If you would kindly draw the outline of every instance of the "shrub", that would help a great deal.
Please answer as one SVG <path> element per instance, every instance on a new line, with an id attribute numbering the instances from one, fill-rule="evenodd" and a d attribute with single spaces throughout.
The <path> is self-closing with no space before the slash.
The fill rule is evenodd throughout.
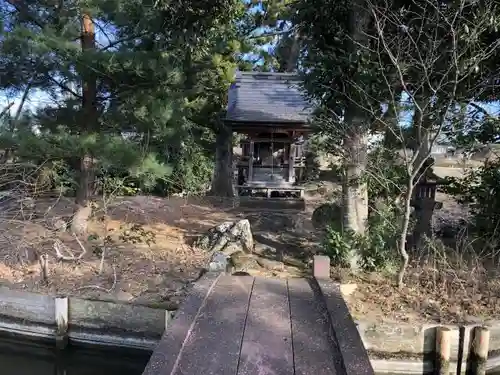
<path id="1" fill-rule="evenodd" d="M 460 204 L 468 204 L 472 217 L 473 227 L 472 229 L 480 235 L 484 235 L 498 239 L 500 235 L 498 228 L 500 221 L 500 160 L 486 161 L 481 168 L 468 170 L 463 178 L 447 178 L 449 184 L 444 188 L 447 193 L 454 196 Z"/>
<path id="2" fill-rule="evenodd" d="M 369 199 L 374 200 L 378 198 L 382 198 L 386 199 L 395 198 L 401 194 L 407 183 L 408 177 L 405 165 L 401 161 L 401 157 L 394 151 L 380 147 L 371 151 L 368 157 L 367 169 L 364 178 L 367 184 Z"/>
<path id="3" fill-rule="evenodd" d="M 368 224 L 367 235 L 362 235 L 349 231 L 342 232 L 339 228 L 339 224 L 334 222 L 327 225 L 323 242 L 323 250 L 326 255 L 330 256 L 333 262 L 341 267 L 345 267 L 349 265 L 349 260 L 355 252 L 361 255 L 361 264 L 364 270 L 369 271 L 391 270 L 399 259 L 397 255 L 397 249 L 399 238 L 401 232 L 402 214 L 402 210 L 397 206 L 385 204 L 373 211 L 368 220 Z"/>

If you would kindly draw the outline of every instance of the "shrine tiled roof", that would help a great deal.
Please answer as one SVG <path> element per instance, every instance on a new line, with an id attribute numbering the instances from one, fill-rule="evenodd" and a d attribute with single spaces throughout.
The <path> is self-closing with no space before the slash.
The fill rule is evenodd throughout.
<path id="1" fill-rule="evenodd" d="M 291 73 L 238 72 L 235 81 L 231 86 L 228 96 L 228 106 L 225 121 L 237 122 L 280 123 L 307 123 L 312 114 L 312 109 L 305 97 L 298 88 L 299 81 L 296 75 Z"/>

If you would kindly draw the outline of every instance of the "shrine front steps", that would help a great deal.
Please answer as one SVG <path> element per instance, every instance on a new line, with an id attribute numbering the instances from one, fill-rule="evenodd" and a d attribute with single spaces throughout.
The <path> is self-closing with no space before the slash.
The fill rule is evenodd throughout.
<path id="1" fill-rule="evenodd" d="M 256 197 L 251 197 L 241 196 L 236 198 L 235 199 L 235 206 L 247 209 L 266 210 L 297 210 L 301 211 L 305 210 L 306 204 L 304 198 L 278 198 Z"/>

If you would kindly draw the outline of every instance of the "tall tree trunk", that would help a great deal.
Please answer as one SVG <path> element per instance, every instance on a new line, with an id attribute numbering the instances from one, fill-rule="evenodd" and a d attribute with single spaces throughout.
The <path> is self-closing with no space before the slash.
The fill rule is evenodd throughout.
<path id="1" fill-rule="evenodd" d="M 19 123 L 19 120 L 21 116 L 23 108 L 25 104 L 33 84 L 33 77 L 26 87 L 24 91 L 22 96 L 21 101 L 18 107 L 14 118 L 10 120 L 9 128 L 9 132 L 14 132 L 16 128 Z M 6 148 L 4 152 L 0 158 L 0 164 L 6 164 L 9 159 L 13 150 L 10 148 Z M 1 114 L 0 117 L 1 119 Z"/>
<path id="2" fill-rule="evenodd" d="M 416 109 L 413 119 L 413 137 L 412 148 L 415 156 L 417 156 L 412 167 L 413 171 L 419 170 L 429 157 L 431 151 L 430 146 L 432 134 L 431 133 L 433 125 L 432 120 L 428 112 L 430 110 L 429 101 L 423 94 L 416 97 L 417 103 L 420 109 Z M 421 177 L 421 173 L 417 173 L 414 183 L 418 183 L 419 177 Z"/>
<path id="3" fill-rule="evenodd" d="M 366 99 L 355 85 L 351 84 L 347 88 L 348 102 L 344 115 L 344 121 L 347 128 L 344 143 L 344 149 L 346 156 L 344 177 L 342 186 L 343 208 L 343 228 L 365 235 L 368 216 L 368 193 L 366 184 L 361 181 L 366 168 L 367 160 L 367 148 L 368 124 L 371 116 L 362 109 L 362 102 Z M 364 54 L 363 48 L 369 46 L 368 29 L 371 17 L 365 0 L 354 0 L 349 16 L 349 28 L 350 40 L 349 53 L 356 55 L 360 52 Z M 359 269 L 361 257 L 358 251 L 354 250 L 349 259 L 351 269 L 355 271 Z M 358 81 L 358 70 L 349 78 L 354 82 Z"/>
<path id="4" fill-rule="evenodd" d="M 94 164 L 94 156 L 89 154 L 85 154 L 80 156 L 80 161 L 78 167 L 78 183 L 76 197 L 77 210 L 73 218 L 72 227 L 73 232 L 80 234 L 84 234 L 87 229 L 87 223 L 92 211 L 88 199 L 95 181 Z M 82 123 L 82 135 L 86 135 L 95 131 L 97 124 L 97 115 L 96 98 L 97 90 L 96 79 L 92 75 L 83 78 L 82 87 L 82 115 L 81 119 Z M 82 18 L 82 33 L 81 40 L 82 50 L 84 53 L 95 49 L 95 32 L 93 20 L 89 14 L 84 12 Z"/>
<path id="5" fill-rule="evenodd" d="M 216 136 L 216 153 L 213 179 L 210 194 L 223 197 L 233 197 L 234 195 L 233 191 L 232 164 L 232 150 L 233 146 L 232 141 L 232 129 L 221 124 Z"/>
<path id="6" fill-rule="evenodd" d="M 4 107 L 0 113 L 0 119 L 8 113 L 10 109 L 14 104 L 15 103 L 11 102 L 9 103 Z"/>
<path id="7" fill-rule="evenodd" d="M 345 167 L 345 171 L 342 185 L 343 209 L 343 228 L 360 234 L 364 234 L 366 230 L 366 225 L 368 217 L 368 193 L 366 184 L 361 180 L 366 169 L 367 161 L 367 134 L 365 130 L 365 119 L 364 114 L 359 112 L 358 108 L 352 108 L 347 111 L 345 119 L 349 127 L 344 143 L 344 150 L 346 154 Z M 359 254 L 352 254 L 351 267 L 355 270 L 358 266 L 359 258 Z"/>

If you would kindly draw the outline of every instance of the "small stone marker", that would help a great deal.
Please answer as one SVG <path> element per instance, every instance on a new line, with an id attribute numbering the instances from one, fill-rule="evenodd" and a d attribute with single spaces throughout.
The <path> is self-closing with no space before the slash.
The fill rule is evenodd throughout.
<path id="1" fill-rule="evenodd" d="M 318 279 L 329 279 L 330 277 L 330 259 L 328 256 L 316 255 L 313 258 L 313 276 Z"/>
<path id="2" fill-rule="evenodd" d="M 219 252 L 215 252 L 217 253 L 214 253 L 209 264 L 208 269 L 211 272 L 226 272 L 228 265 L 227 255 L 226 254 Z"/>

